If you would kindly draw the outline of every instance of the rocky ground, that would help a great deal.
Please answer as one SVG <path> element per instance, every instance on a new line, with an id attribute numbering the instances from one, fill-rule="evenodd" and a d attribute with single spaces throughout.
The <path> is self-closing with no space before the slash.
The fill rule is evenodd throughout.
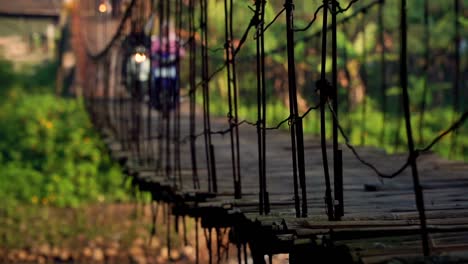
<path id="1" fill-rule="evenodd" d="M 166 225 L 162 219 L 163 211 L 160 207 L 156 224 L 156 235 L 151 236 L 152 224 L 152 215 L 150 206 L 136 206 L 132 204 L 103 204 L 77 209 L 62 209 L 47 207 L 36 208 L 32 207 L 16 208 L 14 213 L 8 213 L 3 212 L 0 216 L 0 263 L 142 263 L 166 263 L 171 260 L 176 263 L 195 263 L 195 250 L 192 244 L 195 240 L 193 220 L 187 220 L 187 235 L 189 244 L 184 245 L 182 231 L 177 234 L 172 228 L 170 234 L 172 247 L 168 256 Z M 201 252 L 201 257 L 206 258 L 206 252 Z M 172 217 L 171 222 L 176 221 Z"/>
<path id="2" fill-rule="evenodd" d="M 112 204 L 103 203 L 74 209 L 68 208 L 55 208 L 42 205 L 30 206 L 18 206 L 11 211 L 0 207 L 0 263 L 116 263 L 121 264 L 130 263 L 135 264 L 168 263 L 195 263 L 195 220 L 186 218 L 186 231 L 187 245 L 184 241 L 183 220 L 179 218 L 179 232 L 175 231 L 175 218 L 171 215 L 169 236 L 172 250 L 168 250 L 167 208 L 164 204 L 157 206 L 156 231 L 152 236 L 154 211 L 149 204 L 144 205 L 140 203 Z M 220 230 L 222 242 L 220 263 L 238 263 L 236 246 L 228 244 L 228 230 Z M 203 231 L 201 228 L 198 240 L 200 247 L 200 263 L 209 263 L 209 256 Z M 212 242 L 213 262 L 218 263 L 216 240 L 216 232 L 212 232 Z M 287 255 L 278 255 L 273 258 L 274 263 L 284 264 L 288 262 Z M 247 259 L 251 264 L 251 257 Z"/>

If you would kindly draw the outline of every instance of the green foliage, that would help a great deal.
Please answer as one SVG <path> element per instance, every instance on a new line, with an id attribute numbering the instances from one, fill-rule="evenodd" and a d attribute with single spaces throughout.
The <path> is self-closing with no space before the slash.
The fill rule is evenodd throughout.
<path id="1" fill-rule="evenodd" d="M 18 90 L 18 89 L 34 93 L 52 93 L 55 82 L 55 75 L 57 67 L 57 62 L 47 62 L 37 65 L 23 64 L 19 65 L 15 65 L 11 62 L 0 58 L 0 102 L 6 99 L 11 90 Z M 12 96 L 15 96 L 16 91 L 12 92 Z M 14 69 L 20 66 L 20 69 Z"/>
<path id="2" fill-rule="evenodd" d="M 365 144 L 384 148 L 390 152 L 406 151 L 406 135 L 401 106 L 400 67 L 400 1 L 385 1 L 383 12 L 383 26 L 379 22 L 379 6 L 375 5 L 344 23 L 339 23 L 337 33 L 340 119 L 353 145 Z M 429 1 L 429 28 L 424 25 L 424 0 L 407 1 L 408 28 L 408 78 L 413 134 L 418 147 L 422 147 L 451 125 L 457 116 L 453 111 L 454 77 L 453 71 L 455 26 L 454 1 Z M 267 124 L 273 126 L 290 115 L 287 105 L 288 83 L 285 19 L 284 14 L 264 32 L 267 56 L 266 61 Z M 321 41 L 322 9 L 318 14 L 317 19 L 307 31 L 295 31 L 295 57 L 297 90 L 303 107 L 315 105 L 317 99 L 314 82 L 320 77 L 321 63 Z M 237 78 L 239 93 L 239 120 L 247 119 L 254 122 L 257 118 L 256 54 L 255 30 L 251 29 L 250 34 L 237 57 Z M 451 134 L 439 142 L 434 151 L 445 157 L 462 160 L 468 158 L 468 139 L 466 135 L 467 124 L 458 133 L 456 144 L 453 148 Z M 211 86 L 211 111 L 225 117 L 228 111 L 226 73 L 215 76 L 215 85 Z M 217 22 L 210 30 L 210 48 L 217 48 L 224 43 L 224 29 L 223 2 L 209 1 L 214 11 L 209 17 Z M 316 10 L 323 2 L 316 0 L 296 2 L 294 13 L 294 28 L 302 28 L 309 24 Z M 235 29 L 234 37 L 237 41 L 242 35 L 253 12 L 246 7 L 254 2 L 242 2 L 234 8 Z M 467 53 L 466 42 L 468 34 L 465 26 L 468 22 L 461 11 L 459 18 L 461 41 L 461 76 L 466 75 L 467 67 L 465 58 Z M 313 111 L 303 122 L 305 133 L 319 134 L 319 119 Z M 268 1 L 266 8 L 266 25 L 283 9 L 283 2 Z M 347 12 L 338 15 L 338 22 L 374 1 L 362 0 L 353 4 Z M 326 67 L 326 79 L 331 80 L 331 35 L 329 31 L 327 42 Z M 467 96 L 461 79 L 459 97 L 460 111 L 465 109 Z M 351 97 L 362 86 L 366 97 L 365 117 L 361 100 Z M 209 54 L 214 69 L 219 63 L 220 56 Z M 429 66 L 425 68 L 425 51 L 429 51 Z M 424 120 L 419 120 L 424 100 L 425 110 Z M 426 28 L 429 32 L 429 43 L 425 37 Z M 329 129 L 331 122 L 329 112 L 327 123 Z M 382 32 L 384 43 L 379 40 Z M 383 64 L 386 71 L 382 75 Z M 344 8 L 348 3 L 341 3 Z M 330 130 L 326 134 L 331 137 Z M 287 123 L 282 127 L 287 129 Z"/>
<path id="3" fill-rule="evenodd" d="M 32 67 L 21 73 L 16 73 L 7 67 L 0 67 L 0 78 L 11 78 L 12 82 L 7 86 L 2 87 L 3 94 L 0 107 L 0 199 L 5 202 L 0 206 L 13 206 L 18 203 L 49 204 L 61 207 L 75 207 L 85 202 L 102 201 L 106 199 L 115 200 L 123 200 L 128 199 L 122 186 L 122 176 L 119 169 L 105 153 L 104 147 L 93 130 L 81 99 L 61 98 L 54 96 L 51 92 L 54 79 L 55 65 L 51 64 L 41 66 L 36 68 Z M 20 76 L 30 76 L 21 79 Z"/>
<path id="4" fill-rule="evenodd" d="M 1 83 L 0 87 L 0 100 L 2 99 L 1 98 L 5 98 L 6 94 L 10 87 L 11 87 L 15 84 L 16 80 L 16 76 L 13 69 L 13 65 L 11 62 L 4 60 L 0 58 L 0 79 Z"/>

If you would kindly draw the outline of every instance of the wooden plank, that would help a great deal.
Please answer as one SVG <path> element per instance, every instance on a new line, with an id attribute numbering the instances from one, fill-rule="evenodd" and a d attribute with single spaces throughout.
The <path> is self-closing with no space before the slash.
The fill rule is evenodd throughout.
<path id="1" fill-rule="evenodd" d="M 279 241 L 293 241 L 304 237 L 308 238 L 318 235 L 329 235 L 332 229 L 334 238 L 347 239 L 345 243 L 351 247 L 364 238 L 369 237 L 369 244 L 357 243 L 368 247 L 366 258 L 402 256 L 413 254 L 419 247 L 419 223 L 411 178 L 408 170 L 393 180 L 385 180 L 383 185 L 372 171 L 356 160 L 350 151 L 343 146 L 344 168 L 344 193 L 345 215 L 342 222 L 329 222 L 324 212 L 324 183 L 319 141 L 312 137 L 306 137 L 305 143 L 307 199 L 309 214 L 308 218 L 295 219 L 293 192 L 292 166 L 289 135 L 286 131 L 267 131 L 267 183 L 271 204 L 271 216 L 260 216 L 258 210 L 258 175 L 256 133 L 256 128 L 246 125 L 240 127 L 241 157 L 242 199 L 234 199 L 229 137 L 214 135 L 212 139 L 215 147 L 218 193 L 208 192 L 207 168 L 202 137 L 196 141 L 197 165 L 201 189 L 193 189 L 190 153 L 189 144 L 181 144 L 182 187 L 172 191 L 174 195 L 195 197 L 197 195 L 205 195 L 202 200 L 189 204 L 194 208 L 224 210 L 228 213 L 242 213 L 244 218 L 258 228 L 271 229 L 272 235 L 276 235 Z M 468 170 L 468 164 L 450 162 L 431 154 L 421 156 L 418 161 L 425 198 L 429 228 L 436 242 L 447 244 L 450 239 L 460 242 L 460 248 L 464 247 L 464 236 L 455 237 L 453 231 L 468 232 Z M 406 161 L 406 155 L 390 155 L 379 149 L 367 147 L 357 147 L 363 158 L 369 161 L 385 172 L 393 171 Z M 163 183 L 169 187 L 173 184 L 155 173 L 154 168 L 129 165 L 141 178 Z M 371 237 L 379 237 L 377 241 L 384 241 L 393 247 L 400 242 L 410 246 L 406 249 L 384 250 L 373 250 Z M 181 124 L 182 138 L 188 134 L 188 127 L 187 105 L 183 103 Z M 213 130 L 225 129 L 228 125 L 226 118 L 212 118 Z M 158 139 L 145 139 L 144 145 L 157 149 Z M 198 122 L 196 130 L 202 131 L 201 123 Z M 116 146 L 114 153 L 123 153 Z M 174 154 L 174 146 L 170 145 L 170 151 Z M 153 113 L 154 120 L 156 124 L 157 114 Z M 124 155 L 132 155 L 128 151 Z"/>

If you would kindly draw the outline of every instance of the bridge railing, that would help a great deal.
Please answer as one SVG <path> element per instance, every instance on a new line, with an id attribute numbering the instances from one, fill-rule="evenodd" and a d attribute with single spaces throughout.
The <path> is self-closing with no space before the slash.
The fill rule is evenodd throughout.
<path id="1" fill-rule="evenodd" d="M 128 6 L 116 33 L 98 53 L 89 52 L 88 81 L 85 95 L 90 113 L 96 126 L 117 139 L 135 170 L 153 171 L 156 178 L 168 181 L 177 190 L 196 190 L 214 195 L 227 191 L 236 199 L 241 199 L 251 191 L 249 178 L 254 177 L 259 214 L 269 214 L 275 210 L 275 199 L 271 185 L 282 185 L 278 178 L 269 179 L 273 169 L 269 150 L 284 146 L 284 142 L 275 142 L 272 138 L 277 129 L 289 127 L 291 152 L 289 157 L 275 157 L 276 166 L 291 166 L 285 177 L 292 178 L 293 186 L 288 192 L 293 198 L 295 217 L 308 217 L 310 208 L 307 196 L 311 194 L 308 182 L 305 132 L 320 136 L 323 176 L 324 204 L 328 220 L 338 220 L 344 215 L 343 186 L 343 148 L 348 148 L 361 163 L 373 170 L 378 178 L 396 178 L 410 167 L 420 220 L 424 253 L 429 254 L 423 194 L 418 174 L 417 157 L 430 150 L 447 135 L 451 133 L 451 152 L 467 152 L 466 144 L 457 144 L 457 133 L 452 133 L 462 127 L 468 116 L 464 102 L 466 95 L 461 92 L 467 69 L 461 58 L 467 31 L 460 26 L 461 13 L 460 0 L 435 10 L 431 21 L 431 3 L 427 1 L 335 1 L 296 3 L 292 0 L 285 0 L 284 7 L 258 0 L 250 7 L 231 0 L 214 2 L 205 0 L 173 1 L 154 1 L 132 0 Z M 132 63 L 144 63 L 135 59 L 152 60 L 151 64 L 163 65 L 163 50 L 151 54 L 151 35 L 162 42 L 172 37 L 164 25 L 172 25 L 177 38 L 174 83 L 154 76 L 155 72 L 132 71 Z M 408 152 L 407 160 L 392 172 L 384 172 L 361 156 L 356 145 L 393 145 L 393 149 Z M 427 110 L 452 107 L 453 116 L 438 136 L 427 138 L 425 130 L 429 125 Z M 256 133 L 257 159 L 254 163 L 243 160 L 240 135 L 244 133 Z M 432 27 L 440 20 L 448 21 L 444 11 L 451 12 L 453 34 L 433 35 Z M 178 94 L 158 95 L 172 102 L 162 102 L 160 107 L 154 107 L 155 90 L 169 92 L 180 91 L 182 99 L 188 100 L 188 110 L 182 113 Z M 231 182 L 220 186 L 219 166 L 229 165 Z M 225 128 L 213 123 L 213 117 L 226 116 Z M 218 139 L 219 135 L 228 135 L 227 147 Z M 252 167 L 248 176 L 244 174 L 246 164 Z M 445 45 L 432 40 L 441 37 Z M 330 141 L 332 145 L 331 156 L 327 147 Z M 229 155 L 218 155 L 225 150 L 229 150 Z M 188 54 L 181 58 L 181 49 Z M 85 27 L 83 35 L 91 29 Z"/>

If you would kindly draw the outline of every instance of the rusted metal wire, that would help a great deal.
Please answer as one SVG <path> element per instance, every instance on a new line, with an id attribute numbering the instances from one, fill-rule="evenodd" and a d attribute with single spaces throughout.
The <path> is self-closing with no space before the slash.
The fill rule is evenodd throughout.
<path id="1" fill-rule="evenodd" d="M 326 74 L 327 41 L 328 8 L 325 8 L 323 12 L 322 31 L 321 63 L 321 76 L 317 86 L 319 90 L 320 94 L 320 132 L 321 144 L 322 160 L 324 172 L 325 184 L 325 196 L 324 198 L 327 210 L 327 215 L 329 220 L 334 220 L 334 213 L 333 200 L 331 190 L 331 185 L 329 169 L 328 160 L 327 148 L 326 143 L 326 129 L 325 102 L 327 101 L 329 90 L 329 85 L 327 85 Z"/>
<path id="2" fill-rule="evenodd" d="M 238 122 L 238 99 L 236 67 L 236 62 L 234 58 L 233 35 L 233 4 L 232 0 L 225 0 L 224 3 L 225 25 L 225 49 L 228 96 L 228 121 L 229 125 L 234 127 L 228 132 L 230 133 L 231 155 L 234 191 L 236 200 L 242 197 L 240 166 L 239 126 L 234 125 Z"/>

